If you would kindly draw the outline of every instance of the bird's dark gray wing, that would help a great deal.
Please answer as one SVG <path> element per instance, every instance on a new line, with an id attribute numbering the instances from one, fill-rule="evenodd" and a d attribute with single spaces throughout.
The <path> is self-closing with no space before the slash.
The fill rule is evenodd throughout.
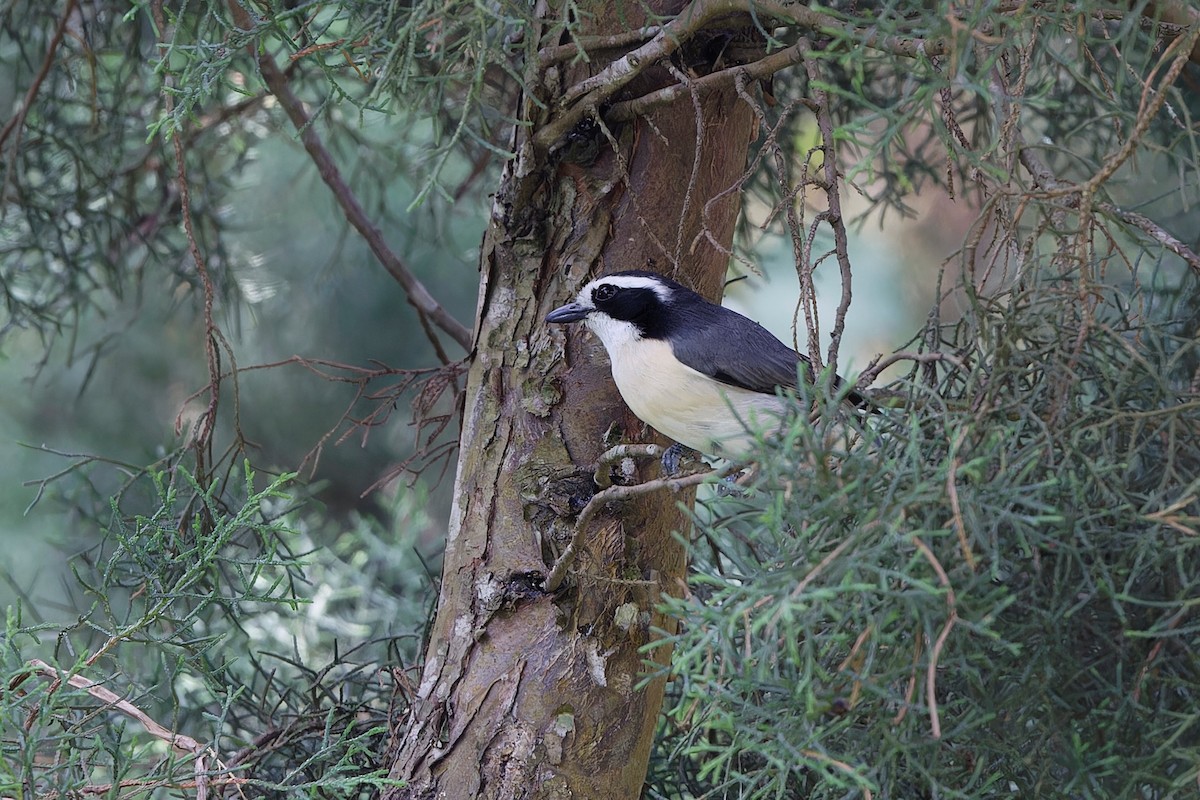
<path id="1" fill-rule="evenodd" d="M 725 307 L 707 304 L 690 310 L 686 314 L 690 319 L 680 321 L 668 337 L 674 354 L 682 363 L 723 383 L 753 391 L 774 394 L 777 387 L 796 388 L 798 364 L 803 361 L 808 378 L 813 379 L 809 362 L 757 323 Z"/>

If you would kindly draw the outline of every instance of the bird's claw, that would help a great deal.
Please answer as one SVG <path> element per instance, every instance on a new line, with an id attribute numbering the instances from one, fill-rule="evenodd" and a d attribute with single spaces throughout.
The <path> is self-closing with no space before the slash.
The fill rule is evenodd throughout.
<path id="1" fill-rule="evenodd" d="M 699 457 L 698 452 L 679 443 L 674 443 L 663 453 L 661 461 L 664 474 L 668 477 L 674 477 L 678 476 L 685 461 L 696 461 Z"/>

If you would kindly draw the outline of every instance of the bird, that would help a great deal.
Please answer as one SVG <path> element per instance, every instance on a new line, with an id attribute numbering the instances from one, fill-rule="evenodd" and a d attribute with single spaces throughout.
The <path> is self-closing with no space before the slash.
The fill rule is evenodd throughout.
<path id="1" fill-rule="evenodd" d="M 750 428 L 767 429 L 780 426 L 789 406 L 780 392 L 796 392 L 800 364 L 810 385 L 815 379 L 811 362 L 751 319 L 715 303 L 661 274 L 643 270 L 625 270 L 597 278 L 584 286 L 574 301 L 553 310 L 545 317 L 546 323 L 561 324 L 583 321 L 608 352 L 613 379 L 625 403 L 638 418 L 662 434 L 691 449 L 729 459 L 743 458 L 753 450 L 756 439 Z M 865 409 L 869 402 L 853 388 L 844 395 L 848 402 Z M 835 376 L 833 384 L 836 390 L 843 382 Z"/>

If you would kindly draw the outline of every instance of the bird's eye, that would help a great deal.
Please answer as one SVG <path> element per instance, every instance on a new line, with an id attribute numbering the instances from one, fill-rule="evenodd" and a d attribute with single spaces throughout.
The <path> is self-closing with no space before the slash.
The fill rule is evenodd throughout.
<path id="1" fill-rule="evenodd" d="M 610 284 L 602 284 L 593 290 L 593 299 L 597 302 L 603 302 L 611 299 L 617 294 L 617 288 Z"/>

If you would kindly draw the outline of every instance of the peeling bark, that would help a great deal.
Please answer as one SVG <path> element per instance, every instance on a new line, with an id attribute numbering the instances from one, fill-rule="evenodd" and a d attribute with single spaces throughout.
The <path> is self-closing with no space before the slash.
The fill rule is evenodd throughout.
<path id="1" fill-rule="evenodd" d="M 530 142 L 549 115 L 528 97 L 521 112 L 532 126 L 519 130 L 482 248 L 480 299 L 439 605 L 420 683 L 406 718 L 401 721 L 392 777 L 408 782 L 392 798 L 632 798 L 640 796 L 664 688 L 661 679 L 639 688 L 646 667 L 639 649 L 675 623 L 655 610 L 662 593 L 681 591 L 686 556 L 671 532 L 688 528 L 678 496 L 654 495 L 595 518 L 566 586 L 551 596 L 540 589 L 553 549 L 569 539 L 573 518 L 595 490 L 591 471 L 614 421 L 627 441 L 650 441 L 657 436 L 629 413 L 617 395 L 601 345 L 581 331 L 549 328 L 542 319 L 597 273 L 628 268 L 657 268 L 715 298 L 720 294 L 728 258 L 700 234 L 705 227 L 715 242 L 730 243 L 739 200 L 737 191 L 709 204 L 741 179 L 753 130 L 753 112 L 730 90 L 682 100 L 606 133 L 597 127 L 582 159 L 568 147 L 543 158 Z M 597 3 L 591 34 L 608 34 L 645 24 L 628 10 L 617 20 L 606 3 Z M 641 94 L 675 81 L 666 69 L 654 68 L 627 90 Z M 557 80 L 558 92 L 603 68 L 606 60 L 596 57 Z M 640 479 L 654 478 L 658 465 L 643 465 Z M 661 662 L 671 655 L 665 646 L 651 652 Z"/>

